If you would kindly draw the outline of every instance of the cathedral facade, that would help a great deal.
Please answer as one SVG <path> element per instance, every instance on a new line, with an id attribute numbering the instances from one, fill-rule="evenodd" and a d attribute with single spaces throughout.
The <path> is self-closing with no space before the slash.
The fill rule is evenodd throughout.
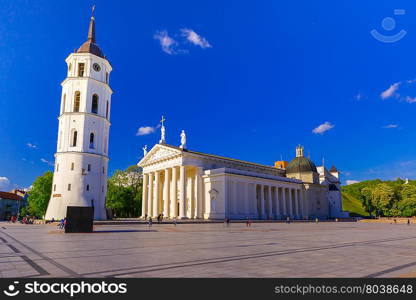
<path id="1" fill-rule="evenodd" d="M 323 167 L 324 173 L 320 175 L 319 170 L 311 160 L 303 155 L 303 147 L 299 146 L 296 150 L 296 156 L 291 162 L 279 164 L 275 167 L 258 164 L 189 150 L 184 143 L 179 147 L 168 145 L 162 138 L 161 142 L 148 151 L 137 165 L 143 168 L 143 188 L 142 217 L 156 217 L 162 214 L 164 218 L 194 219 L 285 219 L 289 218 L 294 219 L 325 219 L 333 217 L 348 217 L 347 213 L 342 213 L 340 182 Z"/>

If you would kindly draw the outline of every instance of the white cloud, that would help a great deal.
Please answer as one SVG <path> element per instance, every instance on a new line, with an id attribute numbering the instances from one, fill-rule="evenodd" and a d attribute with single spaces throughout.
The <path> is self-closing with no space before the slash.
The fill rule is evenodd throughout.
<path id="1" fill-rule="evenodd" d="M 380 94 L 380 97 L 384 100 L 389 98 L 393 96 L 397 91 L 398 90 L 401 83 L 402 82 L 397 82 L 393 84 L 387 89 Z"/>
<path id="2" fill-rule="evenodd" d="M 406 97 L 406 102 L 411 103 L 415 103 L 416 101 L 416 97 L 413 97 L 413 98 L 409 96 Z"/>
<path id="3" fill-rule="evenodd" d="M 53 165 L 55 164 L 43 158 L 39 159 L 44 163 L 45 163 L 51 166 L 55 166 Z"/>
<path id="4" fill-rule="evenodd" d="M 327 121 L 327 122 L 324 123 L 313 129 L 312 132 L 316 134 L 322 134 L 331 129 L 336 126 L 334 125 Z"/>
<path id="5" fill-rule="evenodd" d="M 355 100 L 358 101 L 359 101 L 364 98 L 364 95 L 363 94 L 359 92 L 360 93 L 357 93 L 354 97 Z"/>
<path id="6" fill-rule="evenodd" d="M 357 183 L 361 182 L 360 181 L 354 180 L 346 180 L 346 184 L 349 185 Z"/>
<path id="7" fill-rule="evenodd" d="M 179 52 L 176 49 L 176 48 L 178 44 L 173 38 L 169 36 L 167 31 L 165 30 L 161 30 L 163 31 L 159 31 L 154 35 L 154 39 L 159 40 L 161 46 L 163 51 L 168 54 L 175 54 Z"/>
<path id="8" fill-rule="evenodd" d="M 11 186 L 11 184 L 10 180 L 6 177 L 0 177 L 0 191 L 6 191 L 10 190 Z"/>
<path id="9" fill-rule="evenodd" d="M 156 128 L 151 126 L 143 126 L 145 127 L 140 127 L 137 132 L 136 135 L 137 136 L 141 136 L 151 134 L 154 132 L 155 132 Z"/>
<path id="10" fill-rule="evenodd" d="M 199 35 L 194 31 L 192 29 L 188 29 L 185 28 L 181 29 L 182 36 L 184 36 L 187 40 L 188 41 L 193 44 L 199 46 L 204 49 L 207 48 L 212 48 L 212 47 L 207 40 L 203 37 Z"/>
<path id="11" fill-rule="evenodd" d="M 390 129 L 398 128 L 398 126 L 400 125 L 396 124 L 389 124 L 384 126 L 381 128 Z"/>
<path id="12" fill-rule="evenodd" d="M 26 144 L 29 148 L 33 148 L 34 149 L 38 147 L 36 145 L 29 142 Z"/>

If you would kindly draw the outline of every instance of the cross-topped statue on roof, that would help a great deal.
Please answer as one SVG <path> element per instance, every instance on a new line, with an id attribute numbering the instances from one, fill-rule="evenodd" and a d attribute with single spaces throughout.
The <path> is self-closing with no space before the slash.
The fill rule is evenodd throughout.
<path id="1" fill-rule="evenodd" d="M 91 14 L 91 18 L 94 19 L 95 5 L 93 5 L 91 9 L 92 13 Z"/>
<path id="2" fill-rule="evenodd" d="M 165 134 L 165 128 L 164 123 L 166 120 L 164 116 L 162 114 L 162 119 L 160 120 L 161 124 L 161 138 L 159 142 L 161 144 L 162 144 L 166 143 Z"/>

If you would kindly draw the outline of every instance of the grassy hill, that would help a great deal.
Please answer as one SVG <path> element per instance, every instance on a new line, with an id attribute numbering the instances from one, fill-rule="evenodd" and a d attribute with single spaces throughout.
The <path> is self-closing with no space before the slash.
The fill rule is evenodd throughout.
<path id="1" fill-rule="evenodd" d="M 352 195 L 344 191 L 342 193 L 342 206 L 344 211 L 349 211 L 351 216 L 367 216 L 369 215 L 364 209 L 361 203 L 361 201 Z"/>

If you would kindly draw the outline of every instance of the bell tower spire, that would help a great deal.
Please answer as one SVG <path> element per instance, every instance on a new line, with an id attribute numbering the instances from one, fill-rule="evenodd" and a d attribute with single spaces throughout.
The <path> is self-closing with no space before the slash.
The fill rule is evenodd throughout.
<path id="1" fill-rule="evenodd" d="M 95 20 L 94 14 L 95 10 L 95 4 L 92 8 L 92 12 L 90 20 L 88 32 L 87 41 L 85 41 L 77 51 L 77 53 L 90 53 L 100 57 L 105 58 L 105 56 L 100 48 L 96 43 L 96 39 Z"/>
<path id="2" fill-rule="evenodd" d="M 88 40 L 92 42 L 92 43 L 96 43 L 95 30 L 95 20 L 94 16 L 95 6 L 94 4 L 92 7 L 92 12 L 90 22 L 88 33 Z"/>

